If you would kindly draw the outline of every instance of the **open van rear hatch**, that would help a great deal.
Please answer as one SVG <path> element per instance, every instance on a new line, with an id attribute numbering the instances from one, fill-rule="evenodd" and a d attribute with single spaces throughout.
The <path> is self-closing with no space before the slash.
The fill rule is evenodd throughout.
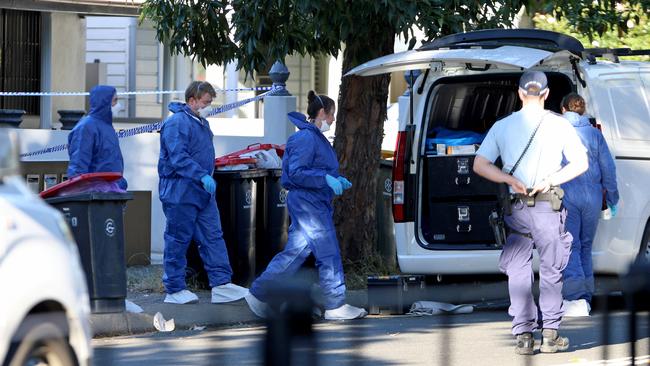
<path id="1" fill-rule="evenodd" d="M 468 48 L 472 47 L 491 48 L 499 47 L 504 45 L 517 46 L 545 50 L 553 53 L 561 51 L 567 51 L 581 58 L 584 48 L 581 42 L 574 38 L 563 34 L 548 31 L 531 29 L 491 29 L 451 35 L 439 38 L 418 48 L 420 51 L 433 50 L 445 48 Z"/>
<path id="2" fill-rule="evenodd" d="M 477 67 L 491 65 L 503 70 L 522 70 L 536 66 L 554 54 L 548 51 L 516 46 L 499 46 L 501 47 L 487 49 L 477 48 L 429 50 L 410 50 L 381 57 L 362 64 L 349 71 L 346 75 L 368 76 L 399 71 L 422 69 L 428 69 L 433 62 L 442 62 L 448 66 L 456 65 Z"/>
<path id="3" fill-rule="evenodd" d="M 580 42 L 572 37 L 548 31 L 521 29 L 499 29 L 479 31 L 457 34 L 439 38 L 415 50 L 411 50 L 384 56 L 367 62 L 352 69 L 346 75 L 368 76 L 399 71 L 422 69 L 428 69 L 433 62 L 441 62 L 448 66 L 466 66 L 473 69 L 489 66 L 504 70 L 522 70 L 531 68 L 542 64 L 559 63 L 567 65 L 570 58 L 581 58 L 584 48 Z"/>

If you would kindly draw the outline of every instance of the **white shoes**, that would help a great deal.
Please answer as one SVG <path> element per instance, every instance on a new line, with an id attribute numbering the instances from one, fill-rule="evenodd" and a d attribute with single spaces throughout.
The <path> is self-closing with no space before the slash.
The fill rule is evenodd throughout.
<path id="1" fill-rule="evenodd" d="M 324 317 L 327 320 L 347 320 L 363 318 L 368 315 L 367 311 L 365 309 L 356 307 L 346 304 L 336 309 L 326 310 Z M 244 297 L 251 311 L 257 316 L 264 319 L 267 317 L 268 305 L 257 298 L 253 294 L 249 293 Z M 319 317 L 321 316 L 320 308 L 314 306 L 313 313 Z"/>
<path id="2" fill-rule="evenodd" d="M 577 300 L 563 300 L 564 317 L 586 317 L 590 316 L 591 307 L 587 301 L 583 299 Z"/>
<path id="3" fill-rule="evenodd" d="M 346 304 L 345 304 L 340 307 L 335 309 L 325 311 L 324 318 L 327 320 L 345 320 L 358 319 L 363 318 L 368 315 L 367 311 L 365 309 L 356 307 Z"/>
<path id="4" fill-rule="evenodd" d="M 254 295 L 249 292 L 245 297 L 245 299 L 251 311 L 257 316 L 264 319 L 266 318 L 268 306 L 266 303 L 259 300 Z"/>
<path id="5" fill-rule="evenodd" d="M 197 295 L 188 290 L 184 289 L 175 293 L 167 294 L 164 300 L 165 303 L 180 304 L 190 304 L 197 303 L 198 299 Z"/>
<path id="6" fill-rule="evenodd" d="M 229 283 L 219 286 L 213 287 L 211 293 L 211 303 L 222 303 L 235 301 L 242 298 L 248 294 L 248 289 L 242 287 L 231 283 Z M 165 303 L 180 304 L 190 304 L 197 303 L 199 299 L 197 295 L 188 290 L 185 289 L 172 294 L 167 294 L 164 300 Z"/>
<path id="7" fill-rule="evenodd" d="M 245 297 L 249 293 L 248 289 L 231 283 L 220 285 L 212 288 L 211 295 L 211 303 L 224 303 L 229 302 L 236 301 Z"/>

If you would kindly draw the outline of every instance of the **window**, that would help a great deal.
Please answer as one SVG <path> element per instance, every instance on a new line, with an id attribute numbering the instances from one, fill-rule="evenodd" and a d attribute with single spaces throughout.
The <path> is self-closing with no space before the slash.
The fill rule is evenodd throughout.
<path id="1" fill-rule="evenodd" d="M 608 87 L 609 97 L 618 132 L 620 138 L 626 140 L 634 140 L 643 141 L 649 139 L 650 125 L 648 122 L 648 116 L 650 113 L 650 106 L 643 89 L 643 84 L 639 78 L 640 74 L 621 74 L 606 81 Z"/>
<path id="2" fill-rule="evenodd" d="M 25 91 L 38 92 L 40 88 L 41 68 L 41 13 L 36 12 L 0 9 L 0 91 Z M 7 109 L 23 109 L 29 114 L 40 114 L 40 97 L 0 97 L 0 108 Z"/>

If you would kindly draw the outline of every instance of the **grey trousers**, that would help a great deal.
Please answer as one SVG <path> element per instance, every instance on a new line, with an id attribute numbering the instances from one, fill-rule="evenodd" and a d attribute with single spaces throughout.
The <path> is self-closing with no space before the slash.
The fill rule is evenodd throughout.
<path id="1" fill-rule="evenodd" d="M 553 211 L 549 202 L 541 201 L 531 208 L 518 200 L 513 205 L 511 215 L 505 217 L 506 224 L 514 231 L 508 235 L 499 260 L 500 270 L 508 276 L 508 286 L 511 305 L 508 312 L 513 318 L 512 331 L 514 335 L 533 331 L 538 328 L 538 310 L 533 297 L 532 288 L 534 277 L 532 268 L 533 248 L 537 249 L 540 261 L 539 273 L 540 277 L 540 292 L 539 305 L 542 316 L 542 326 L 546 329 L 558 329 L 563 315 L 562 300 L 562 273 L 568 262 L 572 240 L 572 235 L 565 230 L 566 208 L 559 212 Z"/>

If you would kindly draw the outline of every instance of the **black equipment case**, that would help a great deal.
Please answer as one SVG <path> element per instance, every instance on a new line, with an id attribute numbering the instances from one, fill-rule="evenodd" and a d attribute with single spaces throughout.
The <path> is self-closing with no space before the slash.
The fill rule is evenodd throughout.
<path id="1" fill-rule="evenodd" d="M 403 314 L 408 312 L 413 302 L 423 300 L 426 295 L 425 290 L 425 277 L 422 275 L 392 275 L 390 276 L 368 276 L 367 281 L 368 304 L 369 314 Z"/>

